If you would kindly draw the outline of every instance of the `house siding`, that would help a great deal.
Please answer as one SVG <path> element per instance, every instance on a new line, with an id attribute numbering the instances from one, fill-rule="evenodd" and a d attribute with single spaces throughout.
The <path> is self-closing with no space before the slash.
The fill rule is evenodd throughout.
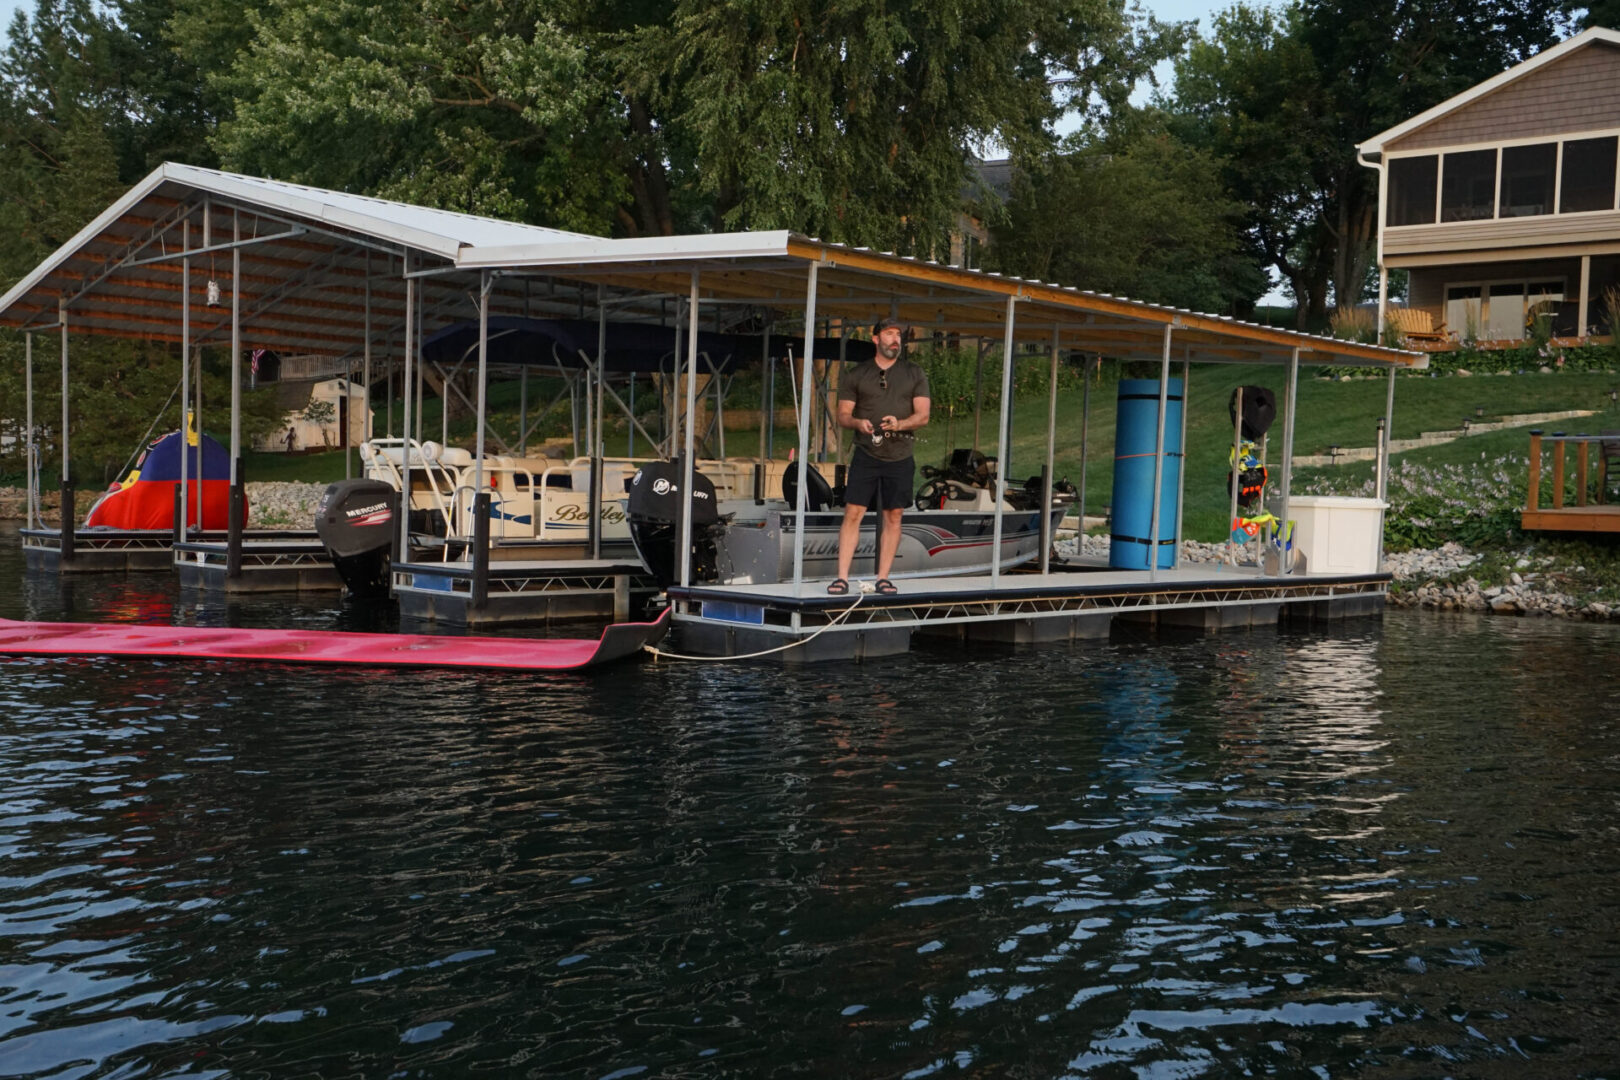
<path id="1" fill-rule="evenodd" d="M 1481 249 L 1601 243 L 1620 238 L 1620 212 L 1573 215 L 1553 215 L 1387 228 L 1383 235 L 1383 250 L 1386 257 L 1431 253 L 1477 251 Z"/>
<path id="2" fill-rule="evenodd" d="M 1620 49 L 1597 41 L 1470 104 L 1445 115 L 1385 146 L 1386 153 L 1559 135 L 1620 127 Z"/>

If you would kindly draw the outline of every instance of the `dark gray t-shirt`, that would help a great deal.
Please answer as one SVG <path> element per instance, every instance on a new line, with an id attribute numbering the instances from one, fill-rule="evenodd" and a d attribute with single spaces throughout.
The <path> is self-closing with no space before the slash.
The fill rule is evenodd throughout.
<path id="1" fill-rule="evenodd" d="M 885 415 L 905 419 L 913 415 L 913 398 L 931 398 L 927 377 L 920 365 L 901 357 L 885 371 L 874 360 L 862 361 L 843 373 L 838 390 L 838 401 L 854 401 L 853 417 L 857 419 L 869 419 L 876 425 Z M 881 461 L 902 461 L 912 456 L 914 440 L 910 438 L 884 438 L 875 445 L 871 437 L 855 432 L 855 447 Z"/>

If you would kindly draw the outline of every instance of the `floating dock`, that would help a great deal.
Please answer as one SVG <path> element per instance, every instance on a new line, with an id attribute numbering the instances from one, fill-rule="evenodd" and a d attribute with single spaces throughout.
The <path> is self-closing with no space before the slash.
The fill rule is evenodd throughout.
<path id="1" fill-rule="evenodd" d="M 1390 574 L 1265 576 L 1253 567 L 1197 567 L 1161 570 L 1153 581 L 1145 571 L 1063 571 L 1003 574 L 997 582 L 988 576 L 899 580 L 900 595 L 827 596 L 821 582 L 807 582 L 796 596 L 793 584 L 671 587 L 668 591 L 674 612 L 675 652 L 742 658 L 772 650 L 771 658 L 791 663 L 889 656 L 908 651 L 915 635 L 1021 644 L 1108 638 L 1115 621 L 1213 631 L 1276 625 L 1280 621 L 1322 621 L 1382 613 L 1391 579 Z"/>
<path id="2" fill-rule="evenodd" d="M 437 621 L 466 626 L 530 624 L 581 619 L 625 619 L 657 590 L 656 584 L 637 560 L 583 559 L 504 560 L 490 562 L 482 581 L 472 561 L 399 563 L 392 568 L 392 590 L 402 617 Z"/>
<path id="3" fill-rule="evenodd" d="M 239 573 L 231 574 L 228 543 L 223 539 L 205 539 L 174 542 L 172 560 L 182 587 L 231 594 L 343 590 L 344 585 L 324 547 L 314 533 L 283 532 L 243 539 Z"/>
<path id="4" fill-rule="evenodd" d="M 667 611 L 651 622 L 609 625 L 597 639 L 506 638 L 298 630 L 90 623 L 37 623 L 0 619 L 0 655 L 58 657 L 110 656 L 149 659 L 190 659 L 310 664 L 372 668 L 402 667 L 525 671 L 575 670 L 631 656 L 664 637 L 667 626 Z"/>

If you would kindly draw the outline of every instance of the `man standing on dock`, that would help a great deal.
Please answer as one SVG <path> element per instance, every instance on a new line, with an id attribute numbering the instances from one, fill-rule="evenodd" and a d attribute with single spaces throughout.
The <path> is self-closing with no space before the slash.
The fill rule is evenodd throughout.
<path id="1" fill-rule="evenodd" d="M 876 352 L 872 360 L 859 363 L 841 379 L 838 392 L 838 425 L 855 432 L 855 447 L 845 486 L 845 513 L 839 536 L 838 577 L 827 586 L 829 595 L 847 595 L 852 559 L 867 508 L 877 506 L 880 516 L 876 592 L 891 596 L 898 591 L 889 578 L 898 545 L 904 509 L 912 500 L 914 478 L 913 433 L 928 423 L 931 404 L 928 380 L 921 366 L 903 357 L 907 326 L 891 317 L 874 325 L 872 337 Z"/>

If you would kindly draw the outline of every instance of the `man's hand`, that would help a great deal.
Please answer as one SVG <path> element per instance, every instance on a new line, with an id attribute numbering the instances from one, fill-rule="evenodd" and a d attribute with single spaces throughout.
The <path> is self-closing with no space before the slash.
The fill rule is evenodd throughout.
<path id="1" fill-rule="evenodd" d="M 881 418 L 880 427 L 886 432 L 899 432 L 901 429 L 899 419 L 892 415 L 888 415 Z"/>
<path id="2" fill-rule="evenodd" d="M 874 434 L 875 430 L 874 426 L 871 420 L 863 418 L 856 421 L 856 429 L 862 433 L 868 435 Z"/>

